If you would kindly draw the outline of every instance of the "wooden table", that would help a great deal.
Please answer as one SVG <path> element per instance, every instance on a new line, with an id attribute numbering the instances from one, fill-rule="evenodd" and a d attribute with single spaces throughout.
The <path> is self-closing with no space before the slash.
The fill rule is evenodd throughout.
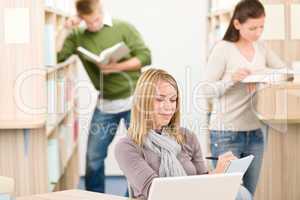
<path id="1" fill-rule="evenodd" d="M 130 198 L 123 197 L 112 195 L 97 193 L 80 190 L 67 190 L 65 191 L 57 192 L 45 194 L 29 196 L 27 197 L 19 197 L 15 200 L 130 200 Z"/>

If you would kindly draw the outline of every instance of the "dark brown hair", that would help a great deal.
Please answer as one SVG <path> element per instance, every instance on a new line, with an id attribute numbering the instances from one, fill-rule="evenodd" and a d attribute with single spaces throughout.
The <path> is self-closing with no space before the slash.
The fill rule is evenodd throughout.
<path id="1" fill-rule="evenodd" d="M 265 16 L 265 10 L 263 4 L 258 0 L 241 0 L 236 6 L 228 28 L 224 36 L 223 40 L 231 42 L 236 42 L 240 39 L 240 35 L 239 30 L 237 30 L 234 26 L 234 20 L 238 20 L 241 24 L 245 23 L 249 18 L 256 19 Z"/>
<path id="2" fill-rule="evenodd" d="M 76 9 L 78 13 L 78 15 L 88 15 L 93 13 L 98 7 L 100 2 L 98 1 L 100 0 L 76 0 Z"/>

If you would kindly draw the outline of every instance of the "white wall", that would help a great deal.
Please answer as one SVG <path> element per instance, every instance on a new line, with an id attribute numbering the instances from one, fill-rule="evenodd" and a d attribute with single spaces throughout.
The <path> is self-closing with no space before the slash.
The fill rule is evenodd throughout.
<path id="1" fill-rule="evenodd" d="M 85 173 L 85 160 L 88 132 L 89 126 L 93 111 L 95 107 L 98 93 L 98 91 L 94 89 L 94 88 L 86 72 L 83 67 L 84 66 L 81 66 L 78 71 L 78 82 L 76 90 L 77 90 L 78 98 L 78 105 L 79 109 L 77 109 L 77 111 L 79 119 L 79 126 L 80 130 L 79 141 L 80 163 L 80 174 L 82 177 Z"/>
<path id="2" fill-rule="evenodd" d="M 180 85 L 182 98 L 182 124 L 186 127 L 190 128 L 197 133 L 200 134 L 199 117 L 199 111 L 193 101 L 193 92 L 200 79 L 201 68 L 204 66 L 206 37 L 206 1 L 200 0 L 185 1 L 179 0 L 132 0 L 128 1 L 114 0 L 104 0 L 105 7 L 113 17 L 121 18 L 130 22 L 141 32 L 145 41 L 152 51 L 153 62 L 151 66 L 164 69 L 174 75 Z M 116 164 L 111 153 L 108 160 L 107 173 L 112 174 L 119 173 Z M 206 135 L 198 137 L 205 152 L 206 146 Z M 85 148 L 82 144 L 81 161 L 83 167 L 84 161 Z M 87 134 L 82 134 L 81 143 L 85 144 Z M 85 101 L 85 97 L 81 100 Z M 84 172 L 82 167 L 82 173 Z"/>

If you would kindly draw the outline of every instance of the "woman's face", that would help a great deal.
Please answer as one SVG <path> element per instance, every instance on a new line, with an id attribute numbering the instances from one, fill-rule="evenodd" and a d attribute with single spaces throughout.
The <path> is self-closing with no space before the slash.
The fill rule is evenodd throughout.
<path id="1" fill-rule="evenodd" d="M 254 42 L 258 40 L 262 34 L 262 33 L 264 29 L 265 20 L 265 16 L 263 16 L 261 17 L 256 19 L 250 18 L 243 23 L 242 24 L 237 20 L 234 21 L 234 25 L 237 30 L 239 30 L 241 38 L 249 42 Z"/>
<path id="2" fill-rule="evenodd" d="M 156 86 L 156 90 L 154 98 L 154 123 L 155 129 L 161 129 L 162 127 L 163 126 L 168 125 L 173 116 L 176 111 L 177 105 L 177 92 L 175 88 L 169 83 L 165 81 L 159 81 L 157 85 Z"/>

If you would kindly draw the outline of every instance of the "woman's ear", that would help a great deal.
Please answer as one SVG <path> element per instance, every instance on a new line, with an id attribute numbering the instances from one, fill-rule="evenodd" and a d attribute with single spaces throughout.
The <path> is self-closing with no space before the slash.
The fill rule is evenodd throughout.
<path id="1" fill-rule="evenodd" d="M 239 21 L 240 20 L 234 19 L 233 24 L 236 30 L 240 30 L 241 26 L 241 25 Z"/>

